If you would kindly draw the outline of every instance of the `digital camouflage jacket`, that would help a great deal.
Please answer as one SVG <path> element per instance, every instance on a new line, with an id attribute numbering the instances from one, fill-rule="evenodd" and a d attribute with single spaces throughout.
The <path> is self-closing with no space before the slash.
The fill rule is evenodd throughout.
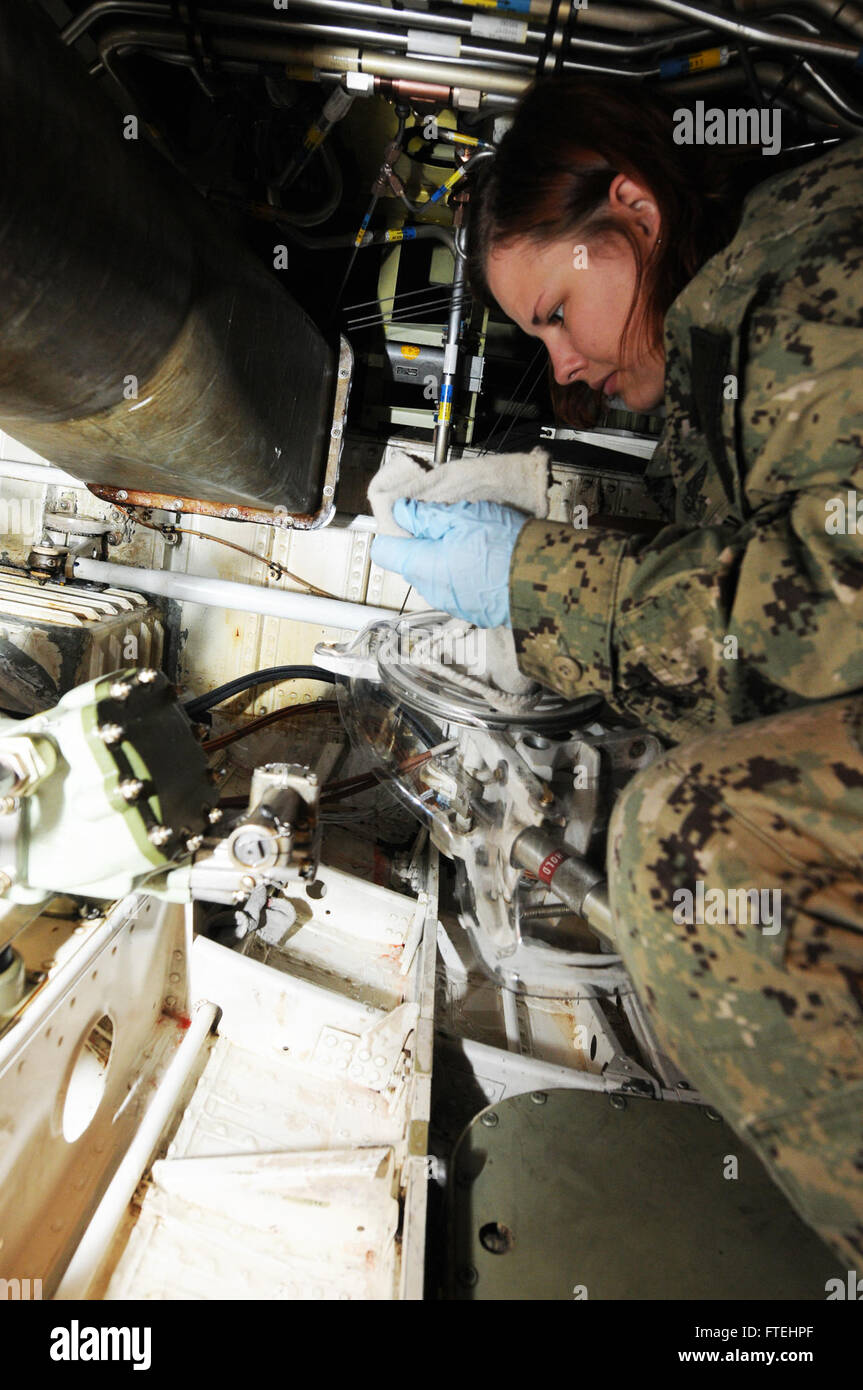
<path id="1" fill-rule="evenodd" d="M 521 670 L 569 696 L 598 689 L 619 712 L 628 713 L 674 742 L 802 704 L 863 689 L 863 139 L 855 138 L 793 172 L 776 175 L 749 194 L 735 239 L 704 266 L 672 304 L 665 321 L 667 423 L 647 473 L 669 522 L 653 539 L 596 527 L 580 530 L 547 521 L 528 522 L 519 536 L 510 573 L 511 616 Z"/>

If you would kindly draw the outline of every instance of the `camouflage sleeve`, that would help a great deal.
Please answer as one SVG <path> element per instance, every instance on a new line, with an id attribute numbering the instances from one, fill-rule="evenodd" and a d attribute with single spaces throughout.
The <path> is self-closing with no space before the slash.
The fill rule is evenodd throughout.
<path id="1" fill-rule="evenodd" d="M 523 528 L 510 568 L 511 612 L 521 670 L 569 696 L 598 689 L 620 710 L 633 714 L 674 740 L 863 687 L 863 407 L 858 384 L 863 377 L 863 330 L 790 316 L 779 306 L 761 313 L 752 330 L 753 352 L 740 416 L 746 456 L 754 460 L 745 482 L 746 520 L 699 527 L 668 526 L 651 540 L 593 528 L 582 532 L 543 521 Z"/>

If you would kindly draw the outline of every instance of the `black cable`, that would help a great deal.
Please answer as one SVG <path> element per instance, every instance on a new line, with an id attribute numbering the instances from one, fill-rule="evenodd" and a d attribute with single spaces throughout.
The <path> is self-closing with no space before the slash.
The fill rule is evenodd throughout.
<path id="1" fill-rule="evenodd" d="M 184 703 L 184 710 L 192 721 L 216 705 L 257 685 L 268 684 L 287 679 L 310 679 L 336 684 L 339 678 L 333 673 L 311 665 L 292 664 L 265 668 L 234 679 L 203 695 L 194 698 Z"/>

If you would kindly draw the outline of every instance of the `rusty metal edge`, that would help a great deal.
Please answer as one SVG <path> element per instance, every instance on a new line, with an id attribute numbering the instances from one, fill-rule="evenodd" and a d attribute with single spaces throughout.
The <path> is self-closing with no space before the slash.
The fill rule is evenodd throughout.
<path id="1" fill-rule="evenodd" d="M 320 509 L 313 513 L 279 513 L 263 508 L 216 502 L 206 500 L 93 483 L 86 484 L 93 495 L 110 504 L 201 515 L 227 520 L 269 525 L 283 529 L 312 530 L 327 526 L 335 514 L 335 494 L 344 442 L 347 409 L 353 375 L 354 353 L 347 339 L 341 335 L 333 414 Z"/>

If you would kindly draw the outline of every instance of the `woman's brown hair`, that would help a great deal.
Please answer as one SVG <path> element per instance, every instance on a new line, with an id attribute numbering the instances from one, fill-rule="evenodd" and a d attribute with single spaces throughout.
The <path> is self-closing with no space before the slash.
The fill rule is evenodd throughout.
<path id="1" fill-rule="evenodd" d="M 730 152 L 674 144 L 672 111 L 657 94 L 628 83 L 563 78 L 540 81 L 525 94 L 493 160 L 482 161 L 472 191 L 468 235 L 468 271 L 473 294 L 490 306 L 496 306 L 487 281 L 487 259 L 493 248 L 525 236 L 540 243 L 574 234 L 587 242 L 613 235 L 624 236 L 633 248 L 637 282 L 623 336 L 628 339 L 636 305 L 643 290 L 643 314 L 635 329 L 650 345 L 660 345 L 665 314 L 676 297 L 705 261 L 732 238 L 739 219 L 742 195 L 736 187 Z M 660 213 L 661 240 L 647 258 L 627 226 L 610 212 L 607 192 L 619 172 L 649 188 Z M 552 401 L 559 420 L 583 426 L 595 422 L 603 398 L 583 383 L 561 387 L 551 380 Z"/>

